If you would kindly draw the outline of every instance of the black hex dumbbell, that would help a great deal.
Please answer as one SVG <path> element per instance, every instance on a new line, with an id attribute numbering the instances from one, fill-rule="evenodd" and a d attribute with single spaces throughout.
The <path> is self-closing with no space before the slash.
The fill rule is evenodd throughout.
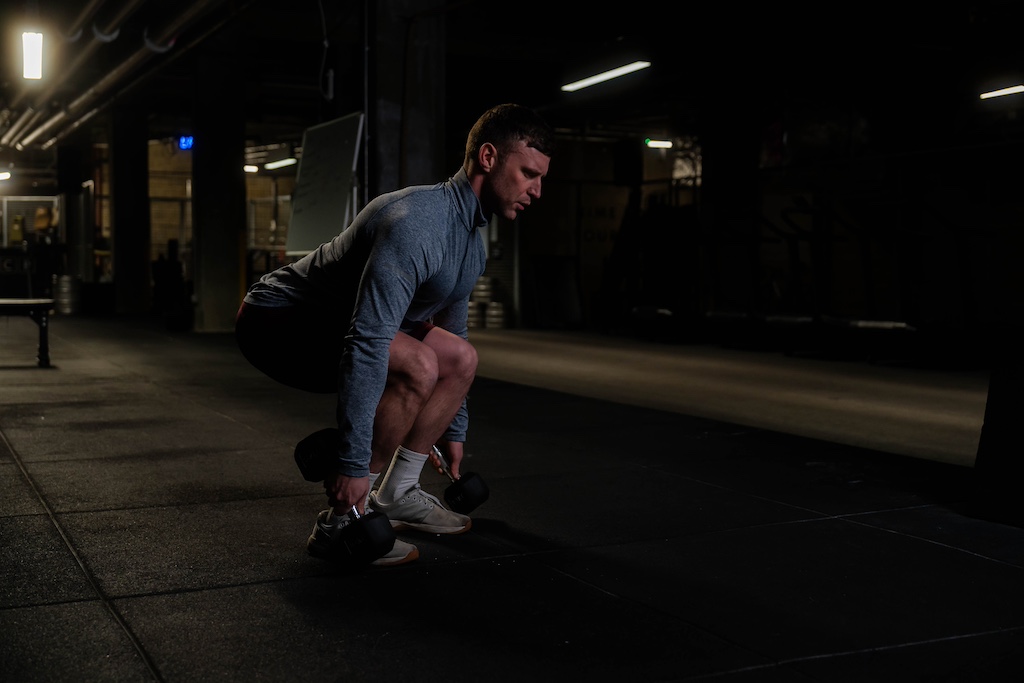
<path id="1" fill-rule="evenodd" d="M 351 521 L 331 535 L 330 553 L 327 559 L 347 565 L 359 565 L 368 564 L 390 552 L 394 545 L 396 536 L 389 520 L 383 513 L 372 510 L 361 516 L 353 505 L 349 513 Z M 331 516 L 336 514 L 332 509 Z"/>
<path id="2" fill-rule="evenodd" d="M 381 557 L 392 549 L 396 538 L 389 520 L 383 513 L 373 510 L 361 516 L 354 506 L 349 513 L 352 521 L 332 533 L 329 559 L 349 565 L 367 564 Z M 295 447 L 294 458 L 304 478 L 313 482 L 322 482 L 330 472 L 331 466 L 336 460 L 339 430 L 335 428 L 326 428 L 313 433 L 303 439 Z"/>
<path id="3" fill-rule="evenodd" d="M 447 487 L 444 493 L 444 499 L 452 510 L 461 514 L 467 514 L 487 500 L 489 496 L 489 489 L 481 476 L 474 472 L 465 472 L 457 480 L 452 474 L 450 468 L 438 447 L 433 445 L 433 452 L 439 463 L 444 473 L 448 476 L 452 483 Z"/>
<path id="4" fill-rule="evenodd" d="M 331 464 L 336 461 L 339 436 L 339 430 L 335 428 L 326 428 L 311 434 L 303 439 L 296 445 L 294 453 L 295 461 L 305 479 L 312 482 L 322 482 L 330 472 Z"/>

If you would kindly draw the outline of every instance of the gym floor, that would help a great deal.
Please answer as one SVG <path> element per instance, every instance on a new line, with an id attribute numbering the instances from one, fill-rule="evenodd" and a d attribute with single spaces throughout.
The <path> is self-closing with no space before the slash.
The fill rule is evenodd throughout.
<path id="1" fill-rule="evenodd" d="M 304 543 L 324 500 L 320 486 L 303 481 L 291 458 L 296 441 L 333 421 L 334 399 L 281 388 L 246 365 L 229 335 L 170 332 L 158 320 L 56 316 L 50 326 L 51 369 L 35 367 L 36 327 L 27 317 L 0 320 L 0 679 L 23 683 L 65 681 L 590 681 L 1017 681 L 1024 670 L 1024 529 L 971 516 L 967 502 L 988 381 L 983 367 L 932 367 L 826 358 L 716 344 L 674 344 L 554 332 L 476 330 L 482 365 L 470 397 L 472 421 L 466 469 L 480 472 L 492 491 L 469 532 L 457 537 L 404 534 L 422 553 L 412 565 L 351 573 L 307 556 Z M 448 480 L 426 470 L 424 488 L 441 495 Z"/>

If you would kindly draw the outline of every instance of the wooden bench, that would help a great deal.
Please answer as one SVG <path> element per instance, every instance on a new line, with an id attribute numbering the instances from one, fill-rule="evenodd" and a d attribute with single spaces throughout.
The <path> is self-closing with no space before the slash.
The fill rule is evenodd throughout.
<path id="1" fill-rule="evenodd" d="M 28 315 L 39 327 L 38 366 L 46 368 L 51 367 L 49 354 L 48 335 L 49 316 L 54 306 L 55 300 L 48 298 L 0 298 L 0 315 L 8 316 L 13 315 Z"/>

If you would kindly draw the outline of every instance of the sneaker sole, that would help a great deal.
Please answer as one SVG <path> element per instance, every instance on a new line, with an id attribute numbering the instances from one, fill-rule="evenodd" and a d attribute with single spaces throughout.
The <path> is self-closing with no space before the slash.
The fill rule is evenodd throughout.
<path id="1" fill-rule="evenodd" d="M 421 523 L 398 521 L 400 520 L 389 520 L 394 531 L 410 530 L 431 533 L 447 535 L 456 535 L 464 533 L 470 530 L 472 525 L 472 519 L 464 527 L 439 526 Z"/>
<path id="2" fill-rule="evenodd" d="M 393 558 L 383 557 L 371 562 L 371 566 L 384 567 L 396 566 L 414 561 L 419 558 L 419 550 L 413 545 L 411 552 L 404 556 L 399 558 Z"/>
<path id="3" fill-rule="evenodd" d="M 307 550 L 308 554 L 318 559 L 327 560 L 329 559 L 329 554 L 327 549 L 315 541 L 311 535 L 307 542 Z"/>
<path id="4" fill-rule="evenodd" d="M 372 566 L 383 567 L 396 566 L 414 561 L 419 558 L 419 549 L 412 545 L 412 549 L 406 556 L 395 558 L 381 557 L 369 563 Z M 328 550 L 324 548 L 318 543 L 314 542 L 311 538 L 307 543 L 307 551 L 310 556 L 327 561 L 332 561 Z"/>

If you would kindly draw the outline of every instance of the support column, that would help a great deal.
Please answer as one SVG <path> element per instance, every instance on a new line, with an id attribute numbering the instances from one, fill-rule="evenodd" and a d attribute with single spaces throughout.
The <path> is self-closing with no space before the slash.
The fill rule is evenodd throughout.
<path id="1" fill-rule="evenodd" d="M 197 58 L 192 135 L 195 141 L 192 153 L 192 196 L 194 291 L 194 329 L 199 332 L 231 332 L 234 328 L 234 319 L 245 289 L 246 223 L 246 192 L 243 167 L 245 142 L 244 106 L 245 94 L 230 50 L 209 49 Z"/>
<path id="2" fill-rule="evenodd" d="M 1024 399 L 1024 360 L 1021 356 L 1021 343 L 1024 343 L 1024 328 L 1018 324 L 1000 328 L 992 347 L 992 365 L 985 413 L 974 469 L 975 484 L 972 501 L 975 514 L 994 521 L 1024 527 L 1024 499 L 1021 492 L 1024 485 L 1024 461 L 1018 443 L 1018 427 Z"/>
<path id="3" fill-rule="evenodd" d="M 412 184 L 432 184 L 445 179 L 456 170 L 444 168 L 445 154 L 444 124 L 445 116 L 445 27 L 442 0 L 389 0 L 368 5 L 372 13 L 370 35 L 375 37 L 370 50 L 370 109 L 368 113 L 371 172 L 370 197 Z"/>
<path id="4" fill-rule="evenodd" d="M 66 145 L 58 147 L 57 160 L 58 190 L 64 197 L 64 261 L 58 274 L 67 275 L 85 281 L 92 281 L 92 265 L 91 261 L 94 232 L 92 193 L 82 186 L 84 182 L 91 180 L 91 171 L 86 162 L 89 152 L 80 145 Z"/>
<path id="5" fill-rule="evenodd" d="M 150 257 L 150 210 L 148 180 L 148 129 L 145 115 L 132 107 L 116 107 L 112 114 L 111 149 L 111 208 L 114 297 L 115 312 L 119 314 L 147 313 L 151 308 Z"/>
<path id="6" fill-rule="evenodd" d="M 992 277 L 992 285 L 986 290 L 993 299 L 991 308 L 999 318 L 977 334 L 985 335 L 985 354 L 990 364 L 990 376 L 986 407 L 974 467 L 974 489 L 972 493 L 972 507 L 978 516 L 1024 528 L 1024 455 L 1019 444 L 1019 427 L 1024 401 L 1024 302 L 1019 295 L 1024 289 L 1024 274 L 1019 267 L 1024 254 L 1024 209 L 1016 202 L 1014 193 L 1023 178 L 1016 159 L 997 154 L 979 165 L 989 177 L 983 177 L 981 184 L 992 196 L 1009 198 L 1006 205 L 988 208 L 984 224 L 995 236 L 991 258 L 985 267 Z"/>
<path id="7" fill-rule="evenodd" d="M 710 102 L 701 130 L 702 163 L 701 210 L 704 227 L 709 231 L 712 245 L 710 271 L 715 278 L 709 285 L 711 311 L 753 313 L 757 311 L 758 250 L 759 218 L 758 161 L 760 146 L 759 131 L 746 103 L 724 90 L 717 90 L 704 100 Z"/>

